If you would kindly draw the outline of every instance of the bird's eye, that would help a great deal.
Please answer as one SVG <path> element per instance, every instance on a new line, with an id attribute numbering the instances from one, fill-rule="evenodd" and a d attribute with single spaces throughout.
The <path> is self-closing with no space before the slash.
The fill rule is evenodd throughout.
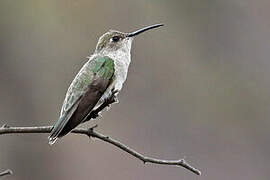
<path id="1" fill-rule="evenodd" d="M 118 36 L 113 36 L 112 39 L 113 42 L 118 42 L 120 39 L 120 37 Z"/>

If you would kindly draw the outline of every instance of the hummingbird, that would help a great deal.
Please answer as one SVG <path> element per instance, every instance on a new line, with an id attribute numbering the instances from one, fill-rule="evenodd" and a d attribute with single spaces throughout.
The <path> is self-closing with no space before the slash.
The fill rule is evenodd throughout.
<path id="1" fill-rule="evenodd" d="M 55 143 L 57 139 L 64 136 L 70 132 L 85 120 L 90 113 L 95 110 L 110 97 L 113 95 L 117 96 L 127 78 L 128 70 L 131 59 L 131 48 L 134 37 L 146 31 L 163 26 L 163 24 L 157 24 L 145 27 L 130 33 L 126 33 L 114 30 L 110 30 L 101 36 L 98 41 L 95 51 L 92 55 L 88 57 L 88 61 L 83 66 L 73 80 L 68 89 L 61 109 L 60 116 L 58 120 L 53 127 L 53 128 L 49 137 L 49 144 L 51 145 Z"/>

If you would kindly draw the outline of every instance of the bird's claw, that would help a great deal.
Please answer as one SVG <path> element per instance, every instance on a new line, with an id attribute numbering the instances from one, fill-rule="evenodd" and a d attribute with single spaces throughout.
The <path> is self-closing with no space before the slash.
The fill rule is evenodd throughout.
<path id="1" fill-rule="evenodd" d="M 95 112 L 91 113 L 91 118 L 95 119 L 99 117 L 99 115 L 100 117 L 99 112 Z"/>
<path id="2" fill-rule="evenodd" d="M 105 102 L 109 105 L 113 103 L 118 102 L 117 95 L 117 93 L 120 91 L 118 90 L 112 89 L 111 93 L 112 91 L 112 93 L 110 97 L 106 100 L 108 102 Z"/>

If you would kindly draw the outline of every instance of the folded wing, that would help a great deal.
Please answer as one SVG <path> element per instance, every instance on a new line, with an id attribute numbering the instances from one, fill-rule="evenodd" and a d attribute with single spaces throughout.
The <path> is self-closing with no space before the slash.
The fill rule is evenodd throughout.
<path id="1" fill-rule="evenodd" d="M 67 92 L 61 111 L 60 118 L 56 123 L 49 137 L 49 143 L 52 144 L 59 138 L 65 135 L 81 123 L 87 115 L 91 112 L 102 96 L 112 81 L 114 76 L 114 62 L 110 57 L 104 56 L 106 57 L 96 57 L 92 59 L 84 65 L 71 84 Z"/>

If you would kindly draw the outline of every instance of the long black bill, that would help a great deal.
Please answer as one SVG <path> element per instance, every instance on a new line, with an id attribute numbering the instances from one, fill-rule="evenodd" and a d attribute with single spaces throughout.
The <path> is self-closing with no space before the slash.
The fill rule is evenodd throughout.
<path id="1" fill-rule="evenodd" d="M 165 24 L 158 24 L 154 25 L 148 26 L 133 32 L 129 33 L 128 33 L 127 37 L 132 37 L 144 32 L 149 30 L 152 29 L 157 28 L 164 25 Z"/>

